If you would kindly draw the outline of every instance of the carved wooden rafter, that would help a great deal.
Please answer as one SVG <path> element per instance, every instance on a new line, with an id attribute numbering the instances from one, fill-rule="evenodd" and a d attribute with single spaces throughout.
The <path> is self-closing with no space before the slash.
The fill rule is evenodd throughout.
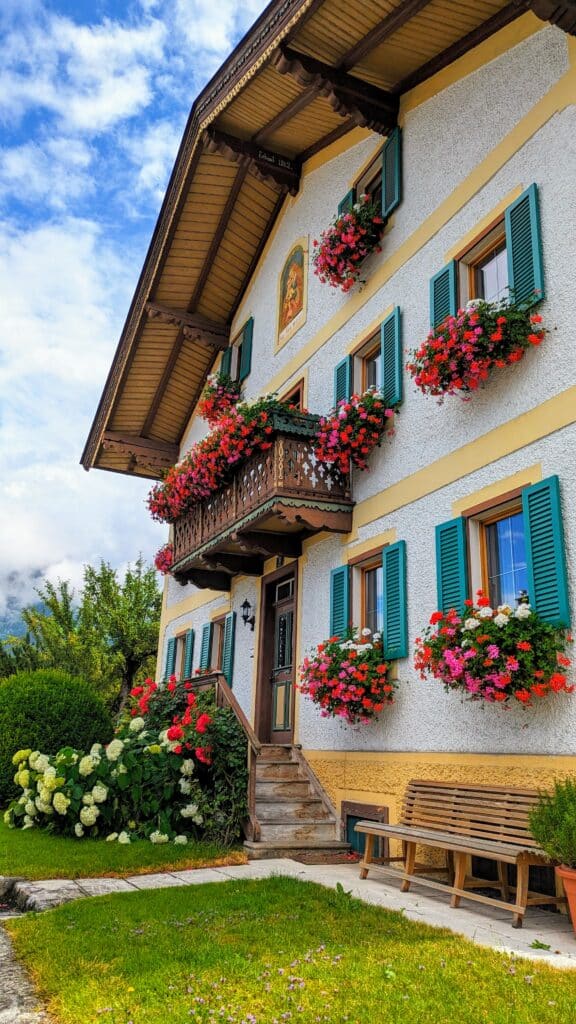
<path id="1" fill-rule="evenodd" d="M 200 589 L 211 589 L 224 592 L 229 592 L 231 588 L 231 577 L 229 573 L 220 571 L 193 568 L 174 573 L 174 578 L 183 586 L 191 583 Z"/>
<path id="2" fill-rule="evenodd" d="M 302 544 L 301 537 L 264 531 L 248 531 L 250 532 L 232 534 L 231 540 L 237 545 L 239 549 L 247 553 L 258 553 L 267 557 L 279 555 L 287 557 L 299 557 L 302 552 Z"/>
<path id="3" fill-rule="evenodd" d="M 323 509 L 317 509 L 313 507 L 295 507 L 279 503 L 273 507 L 274 514 L 280 519 L 289 524 L 307 528 L 314 532 L 327 528 L 332 532 L 350 533 L 352 517 L 351 511 L 339 511 L 332 510 L 328 512 Z"/>
<path id="4" fill-rule="evenodd" d="M 102 437 L 102 446 L 104 450 L 128 456 L 132 473 L 138 467 L 142 467 L 157 471 L 162 471 L 169 468 L 178 458 L 178 445 L 155 440 L 144 437 L 131 435 L 120 432 L 106 431 Z"/>
<path id="5" fill-rule="evenodd" d="M 298 162 L 247 140 L 242 140 L 213 128 L 203 131 L 202 140 L 205 150 L 209 153 L 217 153 L 241 166 L 245 166 L 259 179 L 293 195 L 298 192 L 300 180 L 300 166 Z"/>
<path id="6" fill-rule="evenodd" d="M 576 35 L 576 0 L 564 0 L 564 2 L 556 2 L 556 0 L 516 0 L 522 6 L 526 6 L 530 9 L 541 19 L 556 25 L 567 33 L 572 35 Z"/>
<path id="7" fill-rule="evenodd" d="M 182 329 L 184 337 L 214 349 L 221 350 L 228 347 L 230 335 L 230 330 L 229 326 L 212 321 L 200 315 L 181 310 L 175 309 L 150 301 L 146 305 L 146 311 L 149 319 L 156 319 L 163 323 L 173 324 Z"/>
<path id="8" fill-rule="evenodd" d="M 364 127 L 387 136 L 397 123 L 399 104 L 398 97 L 363 81 L 307 55 L 297 52 L 286 47 L 280 47 L 276 52 L 273 62 L 275 69 L 281 74 L 290 75 L 302 86 L 327 99 L 333 110 L 341 116 L 351 118 L 357 126 Z"/>

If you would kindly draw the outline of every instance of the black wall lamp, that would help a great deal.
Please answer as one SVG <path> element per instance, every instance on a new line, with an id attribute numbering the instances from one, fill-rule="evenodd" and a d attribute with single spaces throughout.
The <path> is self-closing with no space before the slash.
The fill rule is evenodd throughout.
<path id="1" fill-rule="evenodd" d="M 250 625 L 252 631 L 254 631 L 255 621 L 255 614 L 250 615 L 251 610 L 252 606 L 248 599 L 245 599 L 241 606 L 242 620 L 245 625 Z"/>

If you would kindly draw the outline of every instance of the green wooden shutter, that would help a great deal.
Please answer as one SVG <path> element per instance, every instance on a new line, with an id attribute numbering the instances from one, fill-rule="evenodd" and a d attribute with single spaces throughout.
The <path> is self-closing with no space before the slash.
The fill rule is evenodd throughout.
<path id="1" fill-rule="evenodd" d="M 454 260 L 430 279 L 430 317 L 431 327 L 435 328 L 440 324 L 450 315 L 455 315 L 457 311 L 457 265 Z"/>
<path id="2" fill-rule="evenodd" d="M 402 199 L 402 167 L 401 134 L 400 128 L 396 127 L 389 136 L 383 148 L 382 157 L 382 212 L 384 217 L 388 217 L 391 213 L 400 203 Z"/>
<path id="3" fill-rule="evenodd" d="M 537 185 L 533 184 L 505 210 L 506 241 L 509 285 L 512 299 L 516 302 L 524 302 L 531 304 L 540 301 L 545 296 L 543 269 L 538 197 Z"/>
<path id="4" fill-rule="evenodd" d="M 538 615 L 544 620 L 554 625 L 568 626 L 570 622 L 569 598 L 563 532 L 561 503 L 558 476 L 552 476 L 523 490 L 522 497 L 528 568 L 530 602 Z"/>
<path id="5" fill-rule="evenodd" d="M 185 638 L 183 671 L 183 679 L 189 679 L 192 675 L 193 663 L 194 645 L 195 633 L 193 629 L 189 629 L 186 633 Z"/>
<path id="6" fill-rule="evenodd" d="M 330 636 L 336 636 L 343 637 L 348 629 L 350 616 L 349 605 L 349 566 L 342 566 L 332 570 L 330 580 Z"/>
<path id="7" fill-rule="evenodd" d="M 250 373 L 251 367 L 253 333 L 254 319 L 252 316 L 247 322 L 242 333 L 242 342 L 240 366 L 238 378 L 240 382 L 244 381 Z"/>
<path id="8" fill-rule="evenodd" d="M 221 670 L 229 686 L 232 686 L 234 661 L 235 632 L 236 612 L 231 612 L 226 617 L 224 623 L 224 627 Z"/>
<path id="9" fill-rule="evenodd" d="M 383 637 L 384 657 L 388 660 L 408 657 L 406 566 L 406 542 L 402 540 L 384 548 L 382 553 L 383 569 L 383 602 L 384 622 Z"/>
<path id="10" fill-rule="evenodd" d="M 396 406 L 402 401 L 403 391 L 402 345 L 401 332 L 401 318 L 399 306 L 395 308 L 381 325 L 382 392 L 385 401 L 388 406 Z"/>
<path id="11" fill-rule="evenodd" d="M 220 368 L 220 374 L 226 376 L 230 377 L 231 368 L 232 348 L 228 347 L 230 348 L 225 349 L 223 353 Z"/>
<path id="12" fill-rule="evenodd" d="M 200 660 L 199 667 L 204 670 L 210 668 L 211 651 L 212 641 L 212 623 L 206 623 L 202 628 L 201 646 L 200 653 Z"/>
<path id="13" fill-rule="evenodd" d="M 339 203 L 338 206 L 338 215 L 340 216 L 349 212 L 350 212 L 356 201 L 356 192 L 355 188 L 351 188 Z"/>
<path id="14" fill-rule="evenodd" d="M 334 405 L 336 406 L 339 401 L 350 398 L 352 391 L 352 356 L 347 356 L 335 367 L 334 374 Z"/>
<path id="15" fill-rule="evenodd" d="M 176 662 L 176 649 L 177 641 L 175 637 L 168 640 L 166 650 L 166 656 L 164 680 L 168 680 L 171 675 L 174 674 Z"/>
<path id="16" fill-rule="evenodd" d="M 464 610 L 464 602 L 469 596 L 467 549 L 466 536 L 466 520 L 461 516 L 436 527 L 436 557 L 438 609 L 446 613 L 453 607 L 461 615 Z"/>

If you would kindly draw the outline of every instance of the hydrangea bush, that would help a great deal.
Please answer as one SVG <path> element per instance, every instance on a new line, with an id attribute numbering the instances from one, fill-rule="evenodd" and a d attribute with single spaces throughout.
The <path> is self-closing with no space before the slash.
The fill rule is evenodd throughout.
<path id="1" fill-rule="evenodd" d="M 24 829 L 38 827 L 73 836 L 99 836 L 124 845 L 137 837 L 149 839 L 153 843 L 186 843 L 190 837 L 211 839 L 231 843 L 238 839 L 246 812 L 247 775 L 245 738 L 231 710 L 216 707 L 212 691 L 195 694 L 190 683 L 181 683 L 173 676 L 165 687 L 150 680 L 132 690 L 133 706 L 116 731 L 115 737 L 105 746 L 96 742 L 88 752 L 65 747 L 52 756 L 28 749 L 19 750 L 12 758 L 17 771 L 13 779 L 23 793 L 11 803 L 4 816 L 7 824 Z"/>
<path id="2" fill-rule="evenodd" d="M 423 637 L 416 639 L 415 664 L 423 680 L 430 677 L 443 683 L 447 691 L 459 691 L 472 700 L 505 705 L 516 702 L 525 706 L 553 694 L 573 692 L 574 686 L 568 685 L 565 669 L 572 663 L 565 653 L 566 643 L 572 639 L 566 632 L 545 622 L 534 612 L 529 603 L 520 603 L 514 610 L 505 604 L 492 609 L 489 599 L 479 589 L 476 604 L 471 600 L 465 601 L 466 613 L 461 617 L 453 608 L 445 614 L 439 611 L 433 613 Z"/>
<path id="3" fill-rule="evenodd" d="M 541 316 L 530 312 L 526 306 L 507 301 L 489 302 L 473 299 L 463 309 L 459 309 L 456 315 L 447 317 L 438 327 L 432 329 L 423 343 L 413 353 L 407 368 L 417 386 L 424 394 L 438 397 L 441 402 L 445 396 L 458 394 L 465 399 L 485 381 L 492 369 L 505 367 L 520 361 L 529 347 L 540 345 L 545 336 Z"/>
<path id="4" fill-rule="evenodd" d="M 396 683 L 389 678 L 389 667 L 383 656 L 383 648 L 381 635 L 366 628 L 360 631 L 353 626 L 343 639 L 334 637 L 318 645 L 314 656 L 305 658 L 300 670 L 299 690 L 320 707 L 322 717 L 332 717 L 339 718 L 350 724 L 366 724 L 376 717 L 387 705 L 393 703 Z"/>

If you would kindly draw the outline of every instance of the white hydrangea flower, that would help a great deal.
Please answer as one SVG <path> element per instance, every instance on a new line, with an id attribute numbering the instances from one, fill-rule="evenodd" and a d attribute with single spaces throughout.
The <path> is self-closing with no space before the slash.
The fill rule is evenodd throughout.
<path id="1" fill-rule="evenodd" d="M 23 820 L 24 824 L 23 823 L 22 829 L 25 830 L 34 827 L 34 820 L 30 817 L 27 815 L 25 815 Z"/>
<path id="2" fill-rule="evenodd" d="M 95 806 L 84 806 L 80 811 L 80 820 L 84 825 L 89 827 L 94 825 L 100 813 L 99 809 Z"/>
<path id="3" fill-rule="evenodd" d="M 198 805 L 194 803 L 191 803 L 182 808 L 180 812 L 182 817 L 187 818 L 193 818 L 197 815 L 198 811 Z"/>
<path id="4" fill-rule="evenodd" d="M 484 607 L 480 608 L 476 614 L 478 618 L 491 618 L 493 614 L 493 610 L 489 605 Z"/>
<path id="5" fill-rule="evenodd" d="M 479 627 L 480 623 L 478 619 L 472 617 L 468 617 L 470 618 L 466 619 L 463 625 L 463 630 L 473 630 Z"/>
<path id="6" fill-rule="evenodd" d="M 52 807 L 50 803 L 45 801 L 39 796 L 35 798 L 35 803 L 38 810 L 42 813 L 47 815 L 51 815 L 54 813 Z"/>
<path id="7" fill-rule="evenodd" d="M 107 799 L 108 793 L 108 788 L 101 783 L 97 783 L 92 790 L 92 796 L 95 803 L 103 803 Z"/>
<path id="8" fill-rule="evenodd" d="M 179 786 L 180 790 L 183 795 L 187 795 L 191 794 L 192 790 L 192 784 L 185 776 L 179 780 Z"/>
<path id="9" fill-rule="evenodd" d="M 165 844 L 169 842 L 169 835 L 165 834 L 158 831 L 155 831 L 150 834 L 149 838 L 151 843 L 158 845 Z"/>
<path id="10" fill-rule="evenodd" d="M 188 841 L 187 837 L 184 835 L 177 835 L 174 839 L 174 845 L 187 845 Z"/>
<path id="11" fill-rule="evenodd" d="M 6 810 L 3 816 L 3 820 L 6 825 L 13 828 L 12 813 L 10 810 Z"/>
<path id="12" fill-rule="evenodd" d="M 183 775 L 188 776 L 192 776 L 194 773 L 194 762 L 190 759 L 186 759 L 181 763 L 180 767 L 180 771 Z"/>
<path id="13" fill-rule="evenodd" d="M 118 836 L 117 842 L 122 845 L 126 845 L 131 843 L 130 837 L 126 831 L 122 831 Z"/>
<path id="14" fill-rule="evenodd" d="M 45 785 L 40 784 L 39 789 L 39 796 L 43 803 L 50 805 L 52 800 L 52 794 L 50 790 L 44 786 Z"/>
<path id="15" fill-rule="evenodd" d="M 90 775 L 94 770 L 98 763 L 93 755 L 89 754 L 81 758 L 78 766 L 79 774 L 84 777 Z"/>
<path id="16" fill-rule="evenodd" d="M 530 605 L 526 603 L 522 603 L 515 609 L 514 615 L 516 618 L 521 620 L 526 619 L 531 616 L 532 612 Z"/>
<path id="17" fill-rule="evenodd" d="M 98 759 L 101 759 L 103 748 L 102 743 L 94 743 L 90 749 L 90 755 L 93 757 L 98 757 Z"/>
<path id="18" fill-rule="evenodd" d="M 145 722 L 143 718 L 139 717 L 136 717 L 130 721 L 129 728 L 130 732 L 141 732 L 145 726 Z"/>
<path id="19" fill-rule="evenodd" d="M 43 777 L 43 781 L 44 787 L 50 791 L 54 791 L 57 787 L 57 779 L 56 770 L 54 766 L 50 766 L 45 769 Z"/>
<path id="20" fill-rule="evenodd" d="M 82 803 L 87 806 L 93 806 L 95 801 L 92 793 L 85 793 L 82 798 Z"/>
<path id="21" fill-rule="evenodd" d="M 106 757 L 111 761 L 116 761 L 121 755 L 124 749 L 124 742 L 119 739 L 115 739 L 110 742 L 106 748 Z"/>
<path id="22" fill-rule="evenodd" d="M 22 768 L 14 777 L 14 781 L 24 789 L 28 788 L 30 780 L 30 773 L 28 769 Z"/>
<path id="23" fill-rule="evenodd" d="M 118 767 L 118 775 L 123 775 L 128 773 L 128 771 L 127 767 L 123 764 L 119 764 Z"/>
<path id="24" fill-rule="evenodd" d="M 58 814 L 65 815 L 70 804 L 70 800 L 60 791 L 55 793 L 53 800 L 53 805 Z"/>
<path id="25" fill-rule="evenodd" d="M 37 814 L 37 809 L 35 804 L 32 800 L 28 799 L 25 805 L 25 811 L 28 816 L 33 817 Z"/>
<path id="26" fill-rule="evenodd" d="M 116 841 L 118 837 L 118 833 L 116 832 L 111 832 L 106 838 L 106 842 L 114 842 Z"/>
<path id="27" fill-rule="evenodd" d="M 42 754 L 38 751 L 35 751 L 30 754 L 29 761 L 30 767 L 42 774 L 49 765 L 49 759 L 47 755 Z"/>
<path id="28" fill-rule="evenodd" d="M 494 618 L 494 622 L 497 626 L 501 628 L 508 624 L 509 620 L 508 616 L 502 613 L 498 613 Z"/>
<path id="29" fill-rule="evenodd" d="M 84 829 L 81 823 L 77 822 L 74 827 L 74 831 L 76 836 L 80 839 L 84 834 Z"/>

